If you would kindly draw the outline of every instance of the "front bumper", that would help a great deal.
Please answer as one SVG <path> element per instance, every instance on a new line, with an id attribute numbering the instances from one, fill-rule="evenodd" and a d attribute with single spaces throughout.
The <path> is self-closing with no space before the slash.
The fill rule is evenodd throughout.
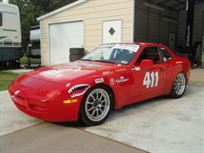
<path id="1" fill-rule="evenodd" d="M 40 95 L 36 95 L 33 90 L 22 90 L 18 88 L 14 85 L 9 86 L 9 92 L 11 96 L 12 100 L 18 109 L 19 109 L 23 112 L 31 116 L 45 121 L 54 122 L 56 122 L 77 121 L 78 119 L 79 110 L 80 106 L 81 98 L 79 98 L 77 103 L 67 104 L 63 103 L 63 101 L 69 98 L 71 99 L 71 98 L 68 94 L 62 95 L 63 94 L 56 95 L 52 98 L 45 98 L 44 96 Z M 21 91 L 20 93 L 16 94 L 14 93 L 17 91 Z"/>

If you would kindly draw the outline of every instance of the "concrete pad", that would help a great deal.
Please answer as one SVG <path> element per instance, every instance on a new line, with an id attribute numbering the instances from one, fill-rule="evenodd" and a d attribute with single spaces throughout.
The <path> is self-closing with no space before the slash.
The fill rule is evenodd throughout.
<path id="1" fill-rule="evenodd" d="M 65 126 L 54 124 L 46 123 L 42 123 L 42 124 L 29 128 L 7 135 L 0 137 L 0 152 L 3 153 L 145 153 L 144 151 L 122 144 L 100 137 L 83 131 L 77 128 L 73 128 L 69 126 Z"/>
<path id="2" fill-rule="evenodd" d="M 93 133 L 99 135 L 118 141 L 125 143 L 132 146 L 140 148 L 149 152 L 156 153 L 173 152 L 184 153 L 203 153 L 204 151 L 204 87 L 200 87 L 188 86 L 186 94 L 183 98 L 179 99 L 159 98 L 147 101 L 139 104 L 135 104 L 124 108 L 111 114 L 107 122 L 99 126 L 85 128 L 85 130 Z"/>
<path id="3" fill-rule="evenodd" d="M 23 113 L 18 110 L 13 103 L 10 98 L 8 91 L 2 91 L 4 92 L 0 92 L 0 136 L 17 131 L 18 130 L 28 127 L 38 124 L 43 121 L 40 121 L 31 117 L 30 117 Z"/>
<path id="4" fill-rule="evenodd" d="M 191 74 L 189 82 L 190 85 L 203 86 L 204 86 L 204 69 L 203 69 L 195 68 L 197 69 L 192 69 L 191 72 Z"/>

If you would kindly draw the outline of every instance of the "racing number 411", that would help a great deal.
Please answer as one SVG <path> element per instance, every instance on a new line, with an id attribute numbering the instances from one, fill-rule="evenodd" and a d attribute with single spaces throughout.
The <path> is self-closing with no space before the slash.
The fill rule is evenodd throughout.
<path id="1" fill-rule="evenodd" d="M 157 87 L 158 86 L 159 78 L 159 73 L 157 72 L 146 72 L 143 82 L 143 85 L 147 87 L 145 88 L 150 88 Z"/>

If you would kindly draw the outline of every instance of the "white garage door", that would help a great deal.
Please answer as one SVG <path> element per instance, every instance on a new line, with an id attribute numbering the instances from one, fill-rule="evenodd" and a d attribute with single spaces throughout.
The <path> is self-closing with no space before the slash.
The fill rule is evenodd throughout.
<path id="1" fill-rule="evenodd" d="M 107 21 L 103 22 L 103 43 L 117 43 L 122 41 L 122 20 L 115 20 L 113 21 Z"/>
<path id="2" fill-rule="evenodd" d="M 55 24 L 51 24 L 49 27 L 49 35 L 50 39 L 49 42 L 50 60 L 50 64 L 57 64 L 69 62 L 69 49 L 72 48 L 80 48 L 84 46 L 84 29 L 83 22 L 81 21 L 79 22 L 71 22 Z"/>

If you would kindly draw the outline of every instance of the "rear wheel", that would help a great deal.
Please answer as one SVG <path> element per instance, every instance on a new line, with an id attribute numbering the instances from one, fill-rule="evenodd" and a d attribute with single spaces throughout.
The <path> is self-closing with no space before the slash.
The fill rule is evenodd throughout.
<path id="1" fill-rule="evenodd" d="M 186 88 L 186 78 L 184 73 L 181 73 L 177 74 L 177 75 L 174 81 L 170 95 L 171 97 L 175 98 L 179 98 L 183 96 L 185 92 Z"/>
<path id="2" fill-rule="evenodd" d="M 112 108 L 112 96 L 110 91 L 107 87 L 103 86 L 98 86 L 88 91 L 89 92 L 85 95 L 80 111 L 80 116 L 82 121 L 87 125 L 98 125 L 104 122 L 108 116 Z"/>

